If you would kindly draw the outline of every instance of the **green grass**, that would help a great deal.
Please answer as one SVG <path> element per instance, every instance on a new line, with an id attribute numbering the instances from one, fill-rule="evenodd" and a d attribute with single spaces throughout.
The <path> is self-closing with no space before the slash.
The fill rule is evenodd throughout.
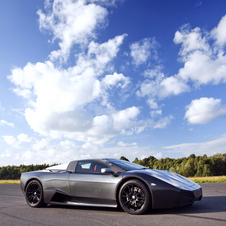
<path id="1" fill-rule="evenodd" d="M 226 178 L 191 178 L 193 179 L 189 178 L 196 183 L 215 183 L 226 182 Z"/>
<path id="2" fill-rule="evenodd" d="M 0 184 L 20 184 L 20 180 L 0 180 Z"/>

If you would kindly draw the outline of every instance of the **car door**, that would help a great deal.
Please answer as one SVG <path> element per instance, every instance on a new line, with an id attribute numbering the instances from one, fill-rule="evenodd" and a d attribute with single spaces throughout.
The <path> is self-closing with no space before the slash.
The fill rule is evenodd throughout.
<path id="1" fill-rule="evenodd" d="M 74 201 L 80 203 L 99 204 L 116 205 L 116 188 L 118 183 L 122 177 L 120 176 L 116 177 L 111 174 L 105 174 L 101 173 L 101 168 L 108 168 L 110 167 L 102 162 L 90 160 L 84 161 L 78 161 L 75 172 L 70 174 L 69 179 L 70 192 L 73 197 Z"/>

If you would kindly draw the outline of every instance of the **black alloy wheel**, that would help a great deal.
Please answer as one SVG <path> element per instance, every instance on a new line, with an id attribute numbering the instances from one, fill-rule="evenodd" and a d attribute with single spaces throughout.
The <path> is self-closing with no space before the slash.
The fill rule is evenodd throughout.
<path id="1" fill-rule="evenodd" d="M 151 202 L 151 198 L 150 193 L 147 187 L 141 181 L 137 180 L 130 180 L 125 183 L 124 183 L 120 189 L 119 194 L 119 201 L 122 208 L 122 209 L 130 214 L 139 215 L 137 214 L 142 214 L 149 210 L 150 208 Z"/>
<path id="2" fill-rule="evenodd" d="M 44 205 L 43 198 L 43 194 L 42 187 L 39 181 L 35 180 L 31 180 L 33 181 L 30 181 L 26 188 L 26 201 L 29 206 L 34 207 L 39 207 Z"/>

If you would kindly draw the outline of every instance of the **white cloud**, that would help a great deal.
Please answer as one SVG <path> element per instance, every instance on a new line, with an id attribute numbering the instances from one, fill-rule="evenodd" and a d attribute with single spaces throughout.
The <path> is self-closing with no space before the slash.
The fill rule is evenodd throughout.
<path id="1" fill-rule="evenodd" d="M 26 134 L 22 133 L 20 134 L 16 137 L 12 136 L 6 136 L 8 135 L 2 136 L 6 143 L 12 146 L 13 147 L 20 148 L 20 145 L 23 143 L 36 143 L 37 141 L 34 137 L 30 137 Z"/>
<path id="2" fill-rule="evenodd" d="M 12 154 L 10 150 L 6 150 L 3 154 L 0 155 L 2 157 L 0 158 L 5 158 L 5 157 L 9 158 L 12 157 Z M 1 165 L 2 165 L 2 164 L 1 163 Z"/>
<path id="3" fill-rule="evenodd" d="M 39 140 L 33 137 L 29 137 L 25 134 L 20 134 L 16 137 L 10 136 L 5 136 L 4 140 L 5 139 L 11 147 L 1 154 L 0 164 L 3 165 L 7 158 L 10 158 L 11 164 L 17 165 L 22 164 L 41 164 L 46 163 L 50 164 L 57 163 L 68 163 L 68 162 L 76 159 L 97 158 L 116 158 L 118 159 L 122 156 L 126 156 L 131 162 L 137 157 L 140 159 L 150 156 L 150 155 L 158 157 L 162 156 L 159 151 L 155 151 L 148 147 L 139 147 L 136 142 L 130 143 L 125 143 L 121 141 L 115 146 L 108 148 L 93 143 L 88 141 L 82 145 L 76 141 L 69 139 L 58 141 L 47 138 L 43 138 Z M 21 152 L 16 152 L 14 148 L 20 148 Z"/>
<path id="4" fill-rule="evenodd" d="M 9 150 L 7 150 L 1 155 L 0 164 L 4 166 L 4 160 L 7 160 L 7 158 L 10 158 L 11 163 L 15 165 L 26 164 L 41 164 L 46 163 L 50 164 L 57 163 L 67 163 L 73 160 L 79 159 L 96 158 L 116 158 L 118 159 L 122 156 L 126 156 L 132 162 L 137 156 L 140 160 L 144 156 L 146 157 L 151 155 L 155 156 L 157 153 L 156 151 L 152 151 L 149 147 L 138 147 L 136 143 L 120 143 L 116 147 L 107 148 L 97 145 L 91 143 L 87 143 L 81 146 L 70 140 L 66 140 L 58 142 L 51 142 L 43 140 L 40 141 L 36 144 L 42 143 L 41 147 L 37 151 L 31 144 L 31 147 L 26 149 L 24 147 L 23 149 L 27 150 L 20 153 Z"/>
<path id="5" fill-rule="evenodd" d="M 87 2 L 99 4 L 109 6 L 116 6 L 116 2 L 121 0 L 87 0 Z"/>
<path id="6" fill-rule="evenodd" d="M 160 83 L 163 81 L 164 77 L 164 73 L 162 73 L 162 67 L 156 67 L 156 68 L 152 70 L 148 70 L 144 72 L 144 76 L 148 79 L 146 79 L 141 83 L 140 88 L 141 89 L 136 92 L 137 95 L 142 97 L 146 96 L 148 96 L 150 97 L 152 101 L 154 101 L 153 99 L 159 95 Z"/>
<path id="7" fill-rule="evenodd" d="M 166 154 L 164 154 L 161 152 L 158 153 L 153 156 L 158 159 L 165 158 L 167 157 Z"/>
<path id="8" fill-rule="evenodd" d="M 101 87 L 101 91 L 103 100 L 102 104 L 106 106 L 108 106 L 109 109 L 111 105 L 108 99 L 111 93 L 112 96 L 112 92 L 109 92 L 109 91 L 113 89 L 113 90 L 117 89 L 117 94 L 121 96 L 119 97 L 126 98 L 126 92 L 123 91 L 127 91 L 126 89 L 130 83 L 131 82 L 129 77 L 126 77 L 122 74 L 115 73 L 111 75 L 106 75 L 101 81 L 100 85 Z M 114 91 L 113 94 L 116 94 Z"/>
<path id="9" fill-rule="evenodd" d="M 188 92 L 189 90 L 189 89 L 188 85 L 181 80 L 176 78 L 173 76 L 165 78 L 161 81 L 159 89 L 159 94 L 157 95 L 161 98 L 164 98 L 173 95 L 178 95 L 184 92 Z"/>
<path id="10" fill-rule="evenodd" d="M 4 135 L 6 136 L 2 136 L 6 143 L 16 148 L 20 147 L 19 146 L 19 143 L 16 138 L 12 137 L 14 136 L 10 136 Z"/>
<path id="11" fill-rule="evenodd" d="M 133 127 L 132 124 L 137 121 L 135 121 L 135 120 L 140 113 L 140 109 L 134 106 L 130 108 L 128 108 L 126 109 L 118 112 L 114 114 L 113 113 L 114 124 L 114 128 L 117 132 L 118 131 L 122 129 L 127 129 Z"/>
<path id="12" fill-rule="evenodd" d="M 52 142 L 48 138 L 39 140 L 33 137 L 30 137 L 26 134 L 20 134 L 16 137 L 10 136 L 3 136 L 5 142 L 11 146 L 11 150 L 7 150 L 0 156 L 3 158 L 11 158 L 11 162 L 14 164 L 40 164 L 47 163 L 49 164 L 67 162 L 76 159 L 79 155 L 79 147 L 75 145 L 75 143 L 71 141 L 67 140 L 58 142 L 59 143 Z M 23 152 L 17 152 L 12 148 L 20 148 Z M 4 162 L 1 162 L 1 165 L 4 165 Z M 62 152 L 64 153 L 62 156 Z"/>
<path id="13" fill-rule="evenodd" d="M 169 77 L 165 77 L 161 70 L 163 68 L 159 66 L 154 69 L 145 71 L 144 76 L 148 78 L 146 79 L 141 83 L 140 88 L 136 93 L 138 96 L 143 97 L 147 96 L 148 97 L 148 101 L 147 102 L 152 109 L 156 109 L 160 106 L 156 103 L 156 99 L 161 99 L 174 95 L 178 95 L 184 92 L 188 92 L 190 90 L 188 85 L 182 80 L 173 76 Z"/>
<path id="14" fill-rule="evenodd" d="M 50 146 L 50 141 L 51 140 L 42 138 L 40 141 L 38 140 L 32 145 L 32 149 L 33 149 L 40 152 L 41 151 L 45 150 L 46 149 Z"/>
<path id="15" fill-rule="evenodd" d="M 147 104 L 148 102 L 149 107 L 152 109 L 157 109 L 161 107 L 159 106 L 158 106 L 157 102 L 153 99 L 148 99 Z"/>
<path id="16" fill-rule="evenodd" d="M 193 101 L 189 104 L 191 105 L 186 106 L 186 111 L 184 119 L 185 118 L 191 124 L 204 124 L 216 119 L 224 117 L 226 117 L 226 105 L 221 105 L 221 101 L 220 99 L 208 98 L 205 97 L 200 99 L 192 100 Z"/>
<path id="17" fill-rule="evenodd" d="M 133 61 L 136 66 L 146 63 L 150 56 L 151 56 L 151 52 L 152 48 L 154 50 L 157 44 L 156 43 L 154 39 L 152 40 L 149 38 L 145 38 L 138 42 L 133 43 L 130 47 L 131 51 L 131 55 L 133 59 Z"/>
<path id="18" fill-rule="evenodd" d="M 221 38 L 223 35 L 219 37 L 218 33 L 220 32 L 224 33 L 224 27 L 220 25 L 226 22 L 224 17 L 220 22 L 217 28 L 213 29 L 210 33 L 206 32 L 202 34 L 200 28 L 196 28 L 191 31 L 188 26 L 182 27 L 181 31 L 177 31 L 175 34 L 174 43 L 182 45 L 180 51 L 181 61 L 184 62 L 184 67 L 180 69 L 176 77 L 182 79 L 186 82 L 192 81 L 195 85 L 210 84 L 208 83 L 217 84 L 221 82 L 226 83 L 226 57 L 221 47 L 216 45 L 216 43 L 223 42 Z M 211 33 L 215 34 L 216 42 L 212 45 L 209 44 Z"/>
<path id="19" fill-rule="evenodd" d="M 162 110 L 158 109 L 158 110 L 151 111 L 150 114 L 152 118 L 157 117 L 162 115 Z"/>
<path id="20" fill-rule="evenodd" d="M 84 0 L 72 1 L 74 0 L 55 0 L 52 4 L 47 0 L 45 0 L 47 13 L 44 13 L 40 10 L 37 12 L 39 16 L 40 30 L 43 31 L 47 30 L 52 32 L 53 36 L 53 41 L 60 40 L 59 43 L 60 49 L 55 51 L 51 52 L 50 57 L 51 60 L 59 59 L 65 61 L 66 61 L 69 56 L 70 51 L 71 47 L 75 44 L 86 45 L 90 39 L 96 37 L 96 29 L 106 25 L 106 16 L 108 15 L 108 11 L 104 8 L 99 5 L 93 4 L 85 4 L 88 2 Z"/>
<path id="21" fill-rule="evenodd" d="M 125 143 L 121 141 L 117 143 L 117 145 L 122 147 L 131 146 L 135 146 L 138 144 L 136 142 L 132 143 Z"/>
<path id="22" fill-rule="evenodd" d="M 180 69 L 178 74 L 177 76 L 187 82 L 190 80 L 194 82 L 196 86 L 197 85 L 207 84 L 209 83 L 218 84 L 221 82 L 225 83 L 226 81 L 226 58 L 221 51 L 220 53 L 219 51 L 218 55 L 214 56 L 215 55 L 203 54 L 205 53 L 199 51 L 195 51 L 195 52 L 188 55 L 183 68 Z"/>
<path id="23" fill-rule="evenodd" d="M 221 45 L 221 46 L 225 45 L 226 41 L 226 15 L 224 16 L 223 16 L 217 27 L 212 30 L 211 33 L 212 37 L 216 39 L 216 44 Z"/>
<path id="24" fill-rule="evenodd" d="M 32 92 L 28 89 L 24 88 L 26 89 L 15 88 L 14 90 L 13 88 L 13 92 L 14 92 L 19 96 L 21 96 L 28 99 L 31 97 Z"/>
<path id="25" fill-rule="evenodd" d="M 6 125 L 12 127 L 14 127 L 14 123 L 10 123 L 5 120 L 0 120 L 0 125 Z"/>
<path id="26" fill-rule="evenodd" d="M 78 140 L 86 142 L 91 142 L 95 144 L 103 144 L 107 142 L 112 138 L 120 134 L 127 135 L 131 135 L 135 133 L 140 133 L 146 128 L 164 128 L 171 123 L 172 117 L 167 117 L 163 118 L 156 121 L 150 119 L 144 120 L 137 120 L 140 113 L 140 109 L 136 107 L 132 107 L 119 111 L 115 111 L 111 114 L 107 115 L 97 116 L 94 119 L 92 128 L 85 133 L 79 135 Z"/>
<path id="27" fill-rule="evenodd" d="M 124 35 L 117 36 L 113 39 L 109 39 L 107 42 L 100 44 L 97 43 L 93 41 L 88 45 L 88 49 L 87 58 L 84 55 L 82 56 L 86 58 L 85 60 L 92 63 L 93 67 L 95 68 L 96 72 L 99 72 L 98 76 L 99 75 L 105 67 L 112 59 L 116 57 L 119 50 L 120 45 L 122 44 L 127 34 L 122 34 Z M 84 60 L 84 58 L 80 58 L 83 60 Z"/>
<path id="28" fill-rule="evenodd" d="M 208 52 L 209 50 L 209 46 L 205 37 L 203 37 L 201 31 L 198 27 L 190 31 L 189 26 L 190 25 L 185 25 L 181 27 L 181 31 L 177 31 L 175 34 L 174 41 L 176 44 L 182 44 L 182 47 L 180 51 L 180 55 L 182 56 L 186 56 L 188 54 L 186 53 L 192 52 L 198 50 Z"/>
<path id="29" fill-rule="evenodd" d="M 153 128 L 156 128 L 154 129 L 159 128 L 159 129 L 162 128 L 166 128 L 166 126 L 171 124 L 171 122 L 173 119 L 173 118 L 170 114 L 170 116 L 159 119 L 155 124 Z"/>
<path id="30" fill-rule="evenodd" d="M 30 137 L 26 134 L 22 133 L 18 135 L 17 138 L 18 142 L 23 143 L 23 142 L 27 143 L 31 143 L 36 142 L 36 139 L 32 137 Z"/>
<path id="31" fill-rule="evenodd" d="M 172 153 L 181 153 L 183 157 L 184 156 L 188 156 L 191 154 L 202 155 L 206 154 L 209 156 L 211 156 L 218 153 L 225 153 L 226 139 L 226 134 L 223 134 L 223 135 L 216 139 L 211 141 L 200 143 L 187 143 L 176 145 L 175 145 L 164 147 L 164 149 L 168 149 L 169 151 L 167 152 Z"/>
<path id="32" fill-rule="evenodd" d="M 117 83 L 118 88 L 119 87 L 125 88 L 130 82 L 130 78 L 126 77 L 122 74 L 115 73 L 112 75 L 106 75 L 102 80 L 102 84 L 103 84 L 108 88 L 114 87 Z"/>

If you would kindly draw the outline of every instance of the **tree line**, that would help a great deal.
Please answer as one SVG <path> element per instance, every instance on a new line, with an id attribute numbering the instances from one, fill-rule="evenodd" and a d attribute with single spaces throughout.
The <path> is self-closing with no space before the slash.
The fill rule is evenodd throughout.
<path id="1" fill-rule="evenodd" d="M 192 177 L 219 176 L 226 175 L 226 154 L 216 154 L 212 156 L 208 157 L 207 156 L 206 154 L 202 156 L 196 156 L 195 154 L 191 154 L 189 157 L 185 157 L 176 159 L 170 158 L 166 158 L 156 159 L 155 157 L 151 156 L 148 157 L 140 160 L 137 158 L 132 162 L 152 169 L 165 170 L 171 171 L 177 173 L 186 177 Z M 122 156 L 121 159 L 126 160 L 128 161 L 127 157 Z"/>
<path id="2" fill-rule="evenodd" d="M 11 179 L 15 180 L 20 179 L 21 173 L 31 171 L 42 170 L 50 166 L 51 165 L 45 164 L 39 165 L 35 165 L 31 164 L 33 165 L 27 165 L 13 166 L 9 166 L 9 165 L 4 167 L 0 167 L 0 179 L 2 179 L 6 180 Z"/>
<path id="3" fill-rule="evenodd" d="M 216 154 L 207 158 L 207 155 L 199 156 L 194 155 L 196 154 L 192 154 L 188 157 L 185 157 L 176 159 L 170 158 L 164 158 L 158 159 L 153 156 L 150 156 L 146 158 L 142 159 L 134 158 L 136 159 L 132 162 L 152 169 L 167 170 L 177 173 L 186 177 L 192 177 L 213 176 L 217 176 L 226 175 L 226 154 Z M 50 166 L 49 164 L 35 165 L 6 166 L 0 167 L 0 179 L 15 179 L 13 180 L 19 179 L 22 172 L 34 171 L 38 170 L 42 170 Z M 130 161 L 126 157 L 122 156 L 120 159 Z"/>

